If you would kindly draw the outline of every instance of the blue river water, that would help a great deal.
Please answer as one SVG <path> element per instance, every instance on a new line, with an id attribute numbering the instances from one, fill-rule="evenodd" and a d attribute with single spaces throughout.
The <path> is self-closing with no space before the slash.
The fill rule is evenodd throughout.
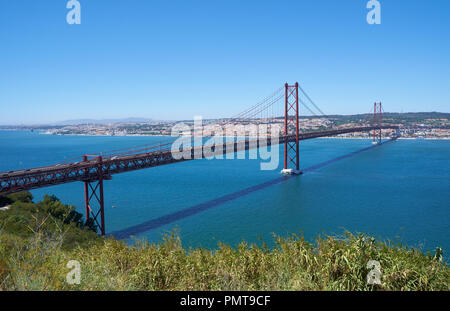
<path id="1" fill-rule="evenodd" d="M 260 237 L 270 245 L 273 240 L 273 233 L 283 236 L 293 233 L 301 233 L 310 241 L 321 234 L 342 235 L 345 230 L 367 233 L 381 239 L 389 239 L 428 251 L 440 246 L 450 252 L 450 141 L 412 140 L 399 140 L 371 148 L 370 140 L 346 139 L 316 139 L 301 142 L 300 151 L 301 168 L 306 171 L 303 175 L 287 178 L 281 177 L 282 159 L 282 147 L 279 151 L 280 163 L 276 170 L 264 171 L 260 169 L 260 160 L 239 159 L 229 160 L 196 160 L 115 175 L 112 180 L 105 182 L 105 208 L 107 233 L 112 233 L 119 238 L 127 238 L 131 235 L 154 242 L 159 242 L 163 234 L 177 227 L 184 246 L 215 248 L 218 242 L 236 245 L 243 240 L 257 244 Z M 0 131 L 0 172 L 53 164 L 74 158 L 79 161 L 84 153 L 94 154 L 104 151 L 155 142 L 165 138 L 157 137 L 52 136 L 25 131 Z M 84 199 L 83 184 L 78 182 L 31 191 L 37 202 L 47 193 L 56 195 L 66 204 L 74 205 L 83 213 Z"/>

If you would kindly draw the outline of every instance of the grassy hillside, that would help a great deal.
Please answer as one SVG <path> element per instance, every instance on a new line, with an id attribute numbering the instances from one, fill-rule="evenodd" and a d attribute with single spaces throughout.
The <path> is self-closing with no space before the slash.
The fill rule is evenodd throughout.
<path id="1" fill-rule="evenodd" d="M 285 239 L 276 237 L 276 247 L 270 250 L 265 246 L 249 245 L 243 242 L 236 248 L 220 244 L 217 250 L 193 249 L 185 250 L 176 234 L 167 235 L 161 244 L 139 243 L 135 246 L 128 246 L 124 243 L 110 238 L 98 238 L 90 227 L 77 220 L 77 213 L 68 220 L 70 212 L 63 215 L 56 213 L 54 205 L 61 207 L 61 202 L 52 196 L 37 204 L 30 202 L 31 196 L 22 194 L 8 199 L 13 206 L 9 211 L 0 211 L 0 289 L 7 290 L 450 290 L 450 268 L 442 262 L 441 252 L 426 255 L 415 249 L 409 249 L 405 246 L 379 241 L 364 235 L 353 235 L 348 232 L 343 240 L 332 237 L 318 238 L 314 244 L 307 243 L 302 237 L 294 236 Z M 369 270 L 366 265 L 372 259 L 381 263 L 382 285 L 367 285 L 366 278 Z M 65 266 L 72 259 L 81 263 L 81 284 L 72 286 L 66 282 L 66 275 L 71 270 Z M 53 204 L 53 209 L 48 207 Z"/>

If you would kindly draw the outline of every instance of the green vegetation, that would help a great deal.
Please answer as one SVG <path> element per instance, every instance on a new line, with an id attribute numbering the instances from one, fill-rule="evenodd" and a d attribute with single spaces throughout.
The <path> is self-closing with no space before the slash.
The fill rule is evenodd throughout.
<path id="1" fill-rule="evenodd" d="M 37 233 L 48 235 L 60 234 L 62 241 L 61 247 L 65 250 L 78 246 L 88 245 L 93 241 L 100 241 L 101 239 L 96 233 L 97 229 L 91 218 L 86 224 L 83 220 L 83 215 L 75 211 L 75 206 L 64 205 L 57 197 L 46 195 L 43 200 L 37 203 L 33 203 L 33 196 L 28 192 L 22 192 L 0 197 L 0 207 L 5 206 L 10 206 L 10 210 L 0 211 L 0 233 L 3 236 L 12 236 L 23 241 L 34 238 Z"/>
<path id="2" fill-rule="evenodd" d="M 450 290 L 450 269 L 442 260 L 442 253 L 439 249 L 434 255 L 421 253 L 418 249 L 410 249 L 403 245 L 377 241 L 364 235 L 353 235 L 348 232 L 342 240 L 332 237 L 318 238 L 314 245 L 295 235 L 288 238 L 276 238 L 276 246 L 270 250 L 264 243 L 260 246 L 241 243 L 236 249 L 220 243 L 217 250 L 194 249 L 186 250 L 182 247 L 179 237 L 174 233 L 167 235 L 161 244 L 151 244 L 144 242 L 131 246 L 111 238 L 100 238 L 85 224 L 71 206 L 64 205 L 54 197 L 48 196 L 36 205 L 28 192 L 0 198 L 12 206 L 10 210 L 0 212 L 0 289 L 9 290 Z M 366 264 L 372 259 L 381 263 L 382 285 L 367 285 L 366 278 L 369 271 Z M 66 275 L 71 270 L 65 266 L 72 259 L 81 263 L 81 285 L 71 285 L 66 282 Z"/>

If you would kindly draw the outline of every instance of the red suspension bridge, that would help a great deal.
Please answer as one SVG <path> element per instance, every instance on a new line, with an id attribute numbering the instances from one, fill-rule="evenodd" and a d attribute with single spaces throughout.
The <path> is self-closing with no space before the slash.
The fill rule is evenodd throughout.
<path id="1" fill-rule="evenodd" d="M 111 179 L 114 174 L 132 171 L 190 160 L 210 157 L 211 153 L 216 154 L 225 154 L 258 148 L 262 145 L 269 146 L 280 144 L 284 144 L 284 168 L 282 172 L 286 174 L 300 174 L 300 161 L 299 142 L 303 140 L 359 132 L 372 132 L 373 143 L 381 142 L 383 129 L 397 129 L 396 125 L 382 124 L 382 103 L 374 103 L 372 126 L 365 125 L 348 128 L 337 128 L 325 131 L 305 132 L 300 128 L 299 104 L 315 116 L 321 116 L 325 115 L 297 83 L 293 85 L 287 84 L 262 101 L 232 118 L 224 120 L 218 123 L 222 126 L 260 122 L 273 126 L 278 119 L 282 121 L 283 127 L 279 137 L 266 136 L 262 141 L 259 137 L 240 141 L 234 141 L 215 145 L 208 151 L 202 146 L 194 146 L 184 150 L 189 155 L 181 158 L 174 156 L 171 147 L 176 138 L 171 138 L 166 141 L 93 155 L 82 155 L 82 161 L 67 163 L 62 163 L 49 166 L 0 173 L 0 196 L 22 191 L 79 181 L 84 183 L 85 195 L 85 212 L 86 220 L 92 218 L 97 225 L 102 235 L 105 235 L 105 222 L 103 181 Z M 299 90 L 304 95 L 305 101 L 300 97 Z M 279 117 L 284 114 L 284 120 Z"/>

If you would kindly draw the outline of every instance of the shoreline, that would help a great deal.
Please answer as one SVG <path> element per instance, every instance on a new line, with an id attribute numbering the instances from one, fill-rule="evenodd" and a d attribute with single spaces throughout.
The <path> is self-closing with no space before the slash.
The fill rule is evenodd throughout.
<path id="1" fill-rule="evenodd" d="M 38 134 L 46 135 L 63 136 L 77 136 L 100 137 L 170 137 L 177 138 L 183 136 L 176 136 L 156 134 L 155 135 L 139 134 L 115 135 L 108 135 L 98 134 L 100 135 L 92 134 L 55 134 L 39 132 Z M 426 137 L 422 138 L 410 137 L 399 137 L 398 140 L 450 140 L 450 137 L 436 138 L 438 137 Z M 342 137 L 331 136 L 327 137 L 319 137 L 315 139 L 348 139 L 367 140 L 371 140 L 371 137 Z M 223 136 L 221 137 L 225 138 L 228 136 Z M 382 138 L 385 139 L 391 139 L 389 138 Z M 232 136 L 235 137 L 237 136 Z"/>
<path id="2" fill-rule="evenodd" d="M 40 131 L 36 131 L 37 134 L 42 135 L 65 136 L 75 136 L 98 137 L 168 137 L 172 137 L 174 138 L 179 137 L 183 136 L 176 136 L 157 134 L 138 134 L 116 135 L 94 134 L 54 134 L 46 132 Z M 398 140 L 450 140 L 450 137 L 419 137 L 421 138 L 413 137 L 399 137 Z M 315 139 L 342 139 L 363 140 L 371 140 L 371 137 L 344 137 L 331 136 L 327 137 L 319 137 Z M 7 129 L 0 129 L 0 131 L 27 131 L 29 130 Z M 388 139 L 387 137 L 382 139 Z M 221 137 L 226 137 L 225 135 Z M 235 137 L 237 136 L 232 136 Z"/>

